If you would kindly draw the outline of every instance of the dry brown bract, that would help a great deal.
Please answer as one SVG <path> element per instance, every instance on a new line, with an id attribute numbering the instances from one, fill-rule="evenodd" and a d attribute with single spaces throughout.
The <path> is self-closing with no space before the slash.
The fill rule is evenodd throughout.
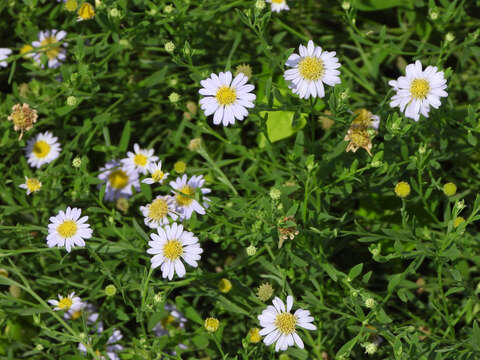
<path id="1" fill-rule="evenodd" d="M 372 145 L 370 135 L 368 131 L 372 126 L 372 113 L 365 109 L 359 109 L 354 112 L 355 117 L 344 139 L 346 141 L 350 141 L 346 149 L 347 152 L 351 151 L 355 153 L 360 147 L 366 150 L 370 156 L 372 156 L 371 151 Z"/>
<path id="2" fill-rule="evenodd" d="M 12 112 L 8 119 L 8 120 L 13 122 L 15 131 L 21 131 L 18 141 L 23 137 L 23 132 L 31 129 L 36 121 L 38 117 L 36 109 L 31 109 L 29 105 L 24 103 L 23 105 L 17 104 L 12 107 Z"/>

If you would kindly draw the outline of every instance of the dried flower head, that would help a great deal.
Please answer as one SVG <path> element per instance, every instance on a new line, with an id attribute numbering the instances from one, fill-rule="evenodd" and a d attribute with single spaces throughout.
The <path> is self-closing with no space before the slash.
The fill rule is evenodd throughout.
<path id="1" fill-rule="evenodd" d="M 257 296 L 260 300 L 265 302 L 266 301 L 271 298 L 274 292 L 274 290 L 270 284 L 268 283 L 264 283 L 260 285 L 257 290 Z"/>
<path id="2" fill-rule="evenodd" d="M 251 78 L 252 76 L 252 69 L 250 65 L 248 64 L 241 64 L 237 66 L 235 70 L 234 76 L 236 76 L 240 73 L 243 73 L 247 78 Z"/>
<path id="3" fill-rule="evenodd" d="M 372 145 L 369 133 L 366 129 L 360 127 L 356 127 L 352 126 L 348 131 L 344 139 L 346 141 L 350 141 L 345 151 L 347 152 L 351 151 L 355 153 L 360 147 L 366 150 L 370 156 L 372 156 L 371 151 Z"/>
<path id="4" fill-rule="evenodd" d="M 198 151 L 202 145 L 202 139 L 200 138 L 194 138 L 189 142 L 188 149 L 191 151 Z"/>
<path id="5" fill-rule="evenodd" d="M 280 220 L 278 225 L 277 228 L 279 239 L 278 247 L 281 248 L 283 245 L 284 241 L 288 239 L 292 240 L 300 233 L 297 229 L 295 219 L 292 217 L 284 217 L 284 218 Z"/>
<path id="6" fill-rule="evenodd" d="M 116 208 L 121 211 L 125 214 L 127 213 L 129 208 L 129 204 L 128 199 L 124 197 L 121 197 L 117 199 L 116 204 Z"/>
<path id="7" fill-rule="evenodd" d="M 21 140 L 24 131 L 28 131 L 32 128 L 34 123 L 36 122 L 38 117 L 36 109 L 31 109 L 29 105 L 24 103 L 23 105 L 17 104 L 12 107 L 12 112 L 8 119 L 8 120 L 13 122 L 15 131 L 20 131 L 20 135 L 18 140 Z"/>
<path id="8" fill-rule="evenodd" d="M 325 116 L 320 116 L 319 119 L 321 126 L 323 130 L 328 130 L 333 126 L 335 122 L 334 120 L 329 117 L 333 115 L 328 109 L 326 112 L 325 110 Z"/>

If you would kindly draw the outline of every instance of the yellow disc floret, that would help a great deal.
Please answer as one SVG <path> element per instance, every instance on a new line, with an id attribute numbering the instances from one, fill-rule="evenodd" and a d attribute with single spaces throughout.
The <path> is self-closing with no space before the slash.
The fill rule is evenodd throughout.
<path id="1" fill-rule="evenodd" d="M 205 318 L 204 326 L 206 330 L 210 332 L 214 332 L 218 329 L 219 325 L 219 320 L 215 318 L 211 317 L 210 317 L 206 319 Z"/>
<path id="2" fill-rule="evenodd" d="M 453 196 L 455 195 L 457 191 L 457 187 L 454 183 L 450 182 L 448 182 L 443 186 L 443 190 L 446 196 Z"/>
<path id="3" fill-rule="evenodd" d="M 259 328 L 253 328 L 249 330 L 248 336 L 251 343 L 256 343 L 260 342 L 261 338 L 261 335 L 259 334 L 260 330 Z"/>
<path id="4" fill-rule="evenodd" d="M 78 3 L 77 0 L 67 0 L 64 5 L 66 10 L 70 12 L 74 12 L 77 8 L 78 7 Z"/>
<path id="5" fill-rule="evenodd" d="M 179 192 L 176 196 L 177 203 L 181 206 L 188 206 L 192 203 L 193 199 L 193 195 L 195 194 L 195 188 L 192 187 L 188 185 L 182 187 Z"/>
<path id="6" fill-rule="evenodd" d="M 67 297 L 63 297 L 58 303 L 58 307 L 63 310 L 67 310 L 72 306 L 73 302 L 71 298 Z"/>
<path id="7" fill-rule="evenodd" d="M 183 254 L 183 249 L 182 245 L 179 240 L 173 239 L 166 242 L 163 248 L 163 255 L 168 259 L 172 261 L 176 260 L 177 259 Z"/>
<path id="8" fill-rule="evenodd" d="M 75 320 L 81 317 L 82 313 L 82 311 L 80 310 L 73 312 L 71 316 L 71 319 L 74 320 Z"/>
<path id="9" fill-rule="evenodd" d="M 80 20 L 87 20 L 91 19 L 95 16 L 95 12 L 94 8 L 90 3 L 86 2 L 80 6 L 80 7 L 77 13 Z"/>
<path id="10" fill-rule="evenodd" d="M 154 220 L 160 220 L 167 216 L 168 212 L 168 205 L 167 203 L 164 199 L 161 198 L 154 200 L 150 205 L 148 209 L 148 217 Z"/>
<path id="11" fill-rule="evenodd" d="M 397 183 L 395 187 L 395 193 L 398 197 L 403 198 L 407 197 L 409 195 L 411 190 L 410 185 L 406 182 L 402 182 L 404 181 Z"/>
<path id="12" fill-rule="evenodd" d="M 219 281 L 218 285 L 219 291 L 223 293 L 227 293 L 232 289 L 232 285 L 231 281 L 225 278 L 223 278 Z"/>
<path id="13" fill-rule="evenodd" d="M 425 99 L 427 96 L 430 90 L 430 86 L 428 81 L 424 79 L 414 79 L 411 84 L 410 91 L 414 99 Z"/>
<path id="14" fill-rule="evenodd" d="M 26 185 L 27 189 L 31 192 L 35 192 L 40 190 L 42 185 L 42 184 L 38 179 L 34 178 L 29 178 L 28 180 L 27 178 Z"/>
<path id="15" fill-rule="evenodd" d="M 47 142 L 43 140 L 40 140 L 36 142 L 33 147 L 33 154 L 38 158 L 45 158 L 50 152 L 51 147 Z"/>
<path id="16" fill-rule="evenodd" d="M 323 77 L 324 73 L 324 64 L 322 60 L 318 58 L 309 56 L 310 57 L 306 57 L 299 62 L 298 67 L 300 74 L 304 79 L 313 81 L 318 80 Z"/>
<path id="17" fill-rule="evenodd" d="M 148 157 L 142 154 L 136 154 L 134 157 L 134 162 L 136 166 L 144 167 L 147 163 Z"/>
<path id="18" fill-rule="evenodd" d="M 111 186 L 115 189 L 122 189 L 126 186 L 127 186 L 129 179 L 127 174 L 123 171 L 124 170 L 118 169 L 110 173 L 110 174 L 108 178 Z"/>
<path id="19" fill-rule="evenodd" d="M 152 178 L 154 182 L 159 182 L 163 179 L 164 175 L 164 172 L 160 170 L 153 171 Z"/>
<path id="20" fill-rule="evenodd" d="M 49 59 L 51 60 L 56 59 L 60 52 L 60 47 L 58 46 L 50 46 L 53 44 L 57 43 L 57 40 L 55 36 L 47 36 L 49 37 L 44 37 L 46 38 L 40 42 L 41 46 L 44 47 L 48 46 L 49 47 L 42 51 L 44 51 Z"/>
<path id="21" fill-rule="evenodd" d="M 71 220 L 66 220 L 61 224 L 57 227 L 57 231 L 60 236 L 64 238 L 69 238 L 75 235 L 77 231 L 77 225 L 75 221 Z"/>
<path id="22" fill-rule="evenodd" d="M 216 98 L 218 103 L 221 105 L 229 105 L 233 104 L 236 100 L 236 98 L 237 98 L 235 89 L 232 88 L 228 86 L 223 86 L 218 89 L 218 90 L 216 94 Z"/>
<path id="23" fill-rule="evenodd" d="M 275 321 L 275 325 L 280 332 L 285 335 L 290 334 L 294 332 L 297 321 L 296 317 L 293 314 L 285 312 L 277 315 Z"/>

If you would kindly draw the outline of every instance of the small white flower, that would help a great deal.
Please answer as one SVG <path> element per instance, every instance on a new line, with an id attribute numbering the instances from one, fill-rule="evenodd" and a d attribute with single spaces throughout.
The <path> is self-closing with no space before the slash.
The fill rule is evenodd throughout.
<path id="1" fill-rule="evenodd" d="M 299 309 L 293 314 L 290 313 L 293 305 L 293 296 L 287 296 L 286 307 L 281 299 L 275 297 L 273 301 L 273 306 L 269 305 L 258 317 L 262 330 L 258 333 L 262 336 L 265 336 L 264 343 L 268 346 L 276 342 L 275 351 L 284 351 L 295 343 L 299 348 L 304 348 L 303 342 L 295 330 L 297 326 L 310 330 L 316 330 L 316 326 L 312 324 L 313 318 L 308 310 Z"/>
<path id="2" fill-rule="evenodd" d="M 67 297 L 63 297 L 62 295 L 58 295 L 59 300 L 51 299 L 53 300 L 48 300 L 48 303 L 53 306 L 55 306 L 53 310 L 55 311 L 64 310 L 71 311 L 69 310 L 75 311 L 80 310 L 82 309 L 84 305 L 81 300 L 79 296 L 75 296 L 75 292 L 71 292 Z"/>
<path id="3" fill-rule="evenodd" d="M 140 210 L 145 218 L 145 224 L 151 228 L 157 228 L 161 226 L 169 223 L 168 215 L 172 220 L 176 220 L 178 216 L 175 212 L 175 199 L 171 196 L 157 196 L 155 200 L 151 203 L 140 207 Z"/>
<path id="4" fill-rule="evenodd" d="M 12 50 L 7 48 L 0 48 L 0 67 L 6 67 L 8 66 L 8 62 L 4 60 L 6 60 L 12 52 Z"/>
<path id="5" fill-rule="evenodd" d="M 108 339 L 106 343 L 105 350 L 107 356 L 109 360 L 121 360 L 117 353 L 123 350 L 123 346 L 115 343 L 120 341 L 123 337 L 122 333 L 118 330 L 114 330 L 112 335 Z M 83 343 L 79 343 L 78 348 L 81 353 L 87 354 L 87 348 Z M 103 351 L 95 350 L 94 351 L 102 360 L 106 359 L 105 356 L 101 355 Z"/>
<path id="6" fill-rule="evenodd" d="M 210 77 L 200 82 L 203 88 L 199 90 L 200 94 L 206 96 L 199 101 L 206 117 L 214 114 L 213 123 L 218 126 L 221 122 L 225 126 L 235 123 L 235 120 L 242 121 L 248 114 L 247 108 L 254 108 L 253 102 L 257 96 L 251 93 L 254 89 L 254 85 L 247 84 L 248 78 L 243 73 L 239 73 L 232 81 L 232 75 L 230 71 L 225 72 L 221 72 L 217 75 L 212 73 Z"/>
<path id="7" fill-rule="evenodd" d="M 176 181 L 171 181 L 170 185 L 173 189 L 172 191 L 175 195 L 176 209 L 179 213 L 181 219 L 189 219 L 192 215 L 193 211 L 203 216 L 205 213 L 204 207 L 208 207 L 209 198 L 203 197 L 203 206 L 194 198 L 197 187 L 203 195 L 211 192 L 210 188 L 203 188 L 205 181 L 203 176 L 192 176 L 189 181 L 186 174 L 181 177 L 177 177 Z"/>
<path id="8" fill-rule="evenodd" d="M 325 94 L 324 84 L 334 86 L 341 83 L 339 76 L 341 72 L 337 70 L 341 65 L 335 56 L 337 52 L 322 51 L 321 47 L 315 46 L 311 39 L 306 47 L 300 44 L 299 49 L 300 55 L 293 53 L 288 59 L 285 65 L 291 68 L 285 71 L 284 78 L 290 83 L 289 86 L 294 94 L 298 94 L 300 98 L 318 97 L 323 98 Z"/>
<path id="9" fill-rule="evenodd" d="M 61 247 L 65 247 L 67 252 L 70 252 L 72 247 L 77 246 L 83 247 L 85 244 L 84 239 L 89 239 L 92 235 L 92 230 L 87 222 L 88 216 L 81 217 L 81 209 L 67 207 L 66 212 L 60 210 L 57 216 L 50 217 L 50 223 L 48 226 L 48 234 L 46 239 L 48 247 L 52 247 L 56 246 Z"/>
<path id="10" fill-rule="evenodd" d="M 287 11 L 290 10 L 290 9 L 287 4 L 286 0 L 267 0 L 268 3 L 271 3 L 271 11 L 274 12 L 279 12 L 283 10 Z"/>
<path id="11" fill-rule="evenodd" d="M 28 190 L 26 191 L 27 195 L 31 194 L 32 192 L 36 192 L 40 190 L 42 186 L 42 183 L 36 178 L 28 178 L 26 175 L 25 178 L 25 183 L 22 184 L 18 187 Z"/>
<path id="12" fill-rule="evenodd" d="M 124 166 L 122 166 L 120 162 L 116 160 L 112 160 L 102 167 L 98 176 L 99 179 L 103 180 L 106 184 L 105 196 L 104 197 L 106 201 L 114 201 L 119 198 L 128 198 L 133 195 L 132 187 L 138 191 L 141 188 L 138 180 L 138 173 L 132 169 L 128 169 Z"/>
<path id="13" fill-rule="evenodd" d="M 27 156 L 27 161 L 31 167 L 38 168 L 44 164 L 49 163 L 58 158 L 60 154 L 61 148 L 60 144 L 57 142 L 58 138 L 53 136 L 51 132 L 39 133 L 36 137 L 28 140 L 27 145 L 25 149 Z"/>
<path id="14" fill-rule="evenodd" d="M 67 34 L 65 31 L 61 30 L 60 31 L 53 29 L 55 30 L 40 31 L 38 37 L 38 41 L 32 42 L 33 47 L 38 48 L 45 47 L 37 51 L 33 57 L 37 63 L 41 64 L 41 54 L 43 53 L 47 56 L 48 60 L 48 68 L 56 68 L 60 66 L 62 62 L 66 59 L 66 50 L 61 46 L 65 46 L 69 45 L 65 42 L 60 41 L 65 38 Z"/>
<path id="15" fill-rule="evenodd" d="M 414 64 L 409 64 L 406 68 L 406 76 L 402 76 L 395 80 L 389 81 L 389 85 L 393 87 L 396 93 L 392 98 L 390 104 L 391 108 L 399 107 L 401 112 L 405 112 L 406 117 L 418 121 L 421 114 L 428 118 L 430 107 L 437 108 L 441 105 L 440 98 L 449 96 L 445 90 L 447 87 L 443 72 L 438 70 L 435 66 L 428 66 L 423 72 L 421 62 L 417 60 Z"/>
<path id="16" fill-rule="evenodd" d="M 162 271 L 162 277 L 172 280 L 175 273 L 180 277 L 184 277 L 186 272 L 185 267 L 181 259 L 191 266 L 196 268 L 198 265 L 197 261 L 201 259 L 200 255 L 203 251 L 198 242 L 198 238 L 191 232 L 185 231 L 182 225 L 174 223 L 171 226 L 167 225 L 163 228 L 157 228 L 158 235 L 154 233 L 150 235 L 152 240 L 148 243 L 150 247 L 146 253 L 154 255 L 151 260 L 152 268 L 156 268 L 160 266 Z"/>
<path id="17" fill-rule="evenodd" d="M 164 180 L 168 177 L 169 173 L 164 173 L 162 170 L 162 162 L 160 161 L 157 163 L 153 162 L 151 163 L 147 166 L 147 170 L 151 177 L 143 179 L 142 182 L 143 183 L 147 184 L 151 184 L 155 183 L 162 184 Z"/>
<path id="18" fill-rule="evenodd" d="M 127 158 L 120 160 L 125 165 L 126 169 L 130 170 L 131 169 L 143 174 L 147 174 L 147 169 L 149 165 L 158 160 L 158 157 L 153 155 L 155 150 L 151 149 L 146 150 L 140 148 L 138 144 L 134 144 L 134 152 L 127 152 Z"/>

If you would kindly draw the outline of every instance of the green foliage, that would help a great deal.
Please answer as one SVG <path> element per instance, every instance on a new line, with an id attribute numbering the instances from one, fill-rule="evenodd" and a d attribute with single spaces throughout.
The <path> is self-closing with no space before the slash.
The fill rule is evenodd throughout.
<path id="1" fill-rule="evenodd" d="M 88 356 L 96 359 L 115 329 L 122 331 L 120 359 L 277 359 L 273 348 L 247 340 L 248 330 L 259 325 L 257 317 L 267 306 L 255 296 L 258 286 L 268 281 L 281 299 L 294 295 L 294 308 L 309 309 L 318 331 L 298 330 L 306 349 L 291 347 L 286 352 L 291 359 L 322 359 L 324 352 L 331 359 L 480 359 L 479 297 L 480 263 L 478 223 L 480 219 L 479 72 L 480 62 L 478 0 L 364 0 L 348 1 L 318 0 L 289 1 L 290 12 L 273 13 L 255 8 L 256 1 L 191 0 L 102 0 L 93 19 L 79 22 L 56 0 L 0 1 L 0 46 L 13 49 L 6 69 L 0 68 L 0 145 L 2 181 L 0 185 L 0 267 L 8 272 L 8 277 L 0 276 L 0 357 L 11 359 L 84 359 L 77 344 L 89 339 Z M 194 215 L 184 226 L 198 237 L 204 252 L 197 268 L 188 267 L 185 278 L 162 279 L 160 269 L 150 270 L 150 256 L 146 251 L 152 230 L 145 225 L 139 207 L 172 190 L 168 183 L 179 175 L 173 166 L 179 160 L 187 162 L 187 175 L 204 175 L 212 191 L 206 216 Z M 198 106 L 200 80 L 245 63 L 252 67 L 257 105 L 245 120 L 227 128 L 213 125 Z M 123 211 L 104 199 L 105 187 L 96 175 L 108 160 L 125 158 L 135 143 L 154 150 L 170 177 L 161 185 L 143 186 L 128 201 L 129 208 Z M 387 82 L 404 74 L 405 66 L 418 59 L 445 72 L 449 95 L 429 116 L 416 123 L 388 105 L 393 92 Z M 283 78 L 286 58 L 310 39 L 339 58 L 342 84 L 327 88 L 325 99 L 301 100 L 291 92 Z M 68 206 L 81 208 L 94 232 L 84 248 L 76 248 L 70 253 L 46 246 L 48 219 Z M 67 31 L 67 61 L 56 69 L 43 68 L 19 53 L 22 46 L 36 40 L 39 30 L 60 29 Z M 347 153 L 344 138 L 354 117 L 351 112 L 364 107 L 381 117 L 380 128 L 372 137 L 372 156 L 362 149 Z M 78 320 L 66 320 L 61 312 L 54 312 L 46 301 L 73 292 L 96 307 L 106 331 L 96 334 L 83 314 Z M 61 157 L 37 170 L 28 166 L 24 151 L 28 139 L 48 130 L 58 137 L 62 147 Z M 8 117 L 14 104 L 25 102 L 38 111 L 39 121 L 19 140 Z M 168 325 L 168 336 L 155 336 L 154 327 L 169 316 L 164 304 L 175 305 L 187 320 L 184 327 Z M 27 196 L 20 187 L 26 176 L 39 178 L 43 185 L 41 191 Z M 412 193 L 403 200 L 395 196 L 394 187 L 401 180 L 410 183 Z M 211 315 L 221 320 L 219 329 L 211 335 L 203 328 L 203 320 Z M 228 278 L 234 287 L 226 294 L 219 293 L 218 281 Z M 442 189 L 446 182 L 456 183 L 457 194 L 447 198 Z M 201 138 L 204 144 L 194 152 L 187 148 L 191 138 Z M 378 343 L 378 350 L 371 356 L 364 354 L 367 343 Z M 105 286 L 114 285 L 117 293 L 107 297 Z M 246 255 L 250 244 L 258 248 L 254 256 Z M 176 45 L 171 54 L 163 47 L 170 41 Z M 171 104 L 169 97 L 175 91 L 181 100 Z M 71 165 L 78 156 L 81 166 Z M 321 120 L 333 120 L 328 127 Z"/>

